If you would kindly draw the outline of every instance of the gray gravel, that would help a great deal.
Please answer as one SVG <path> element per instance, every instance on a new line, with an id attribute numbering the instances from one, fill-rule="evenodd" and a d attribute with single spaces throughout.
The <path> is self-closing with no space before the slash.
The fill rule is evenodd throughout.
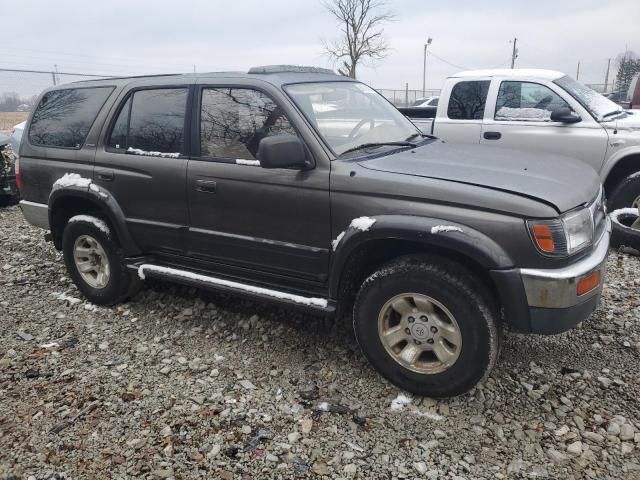
<path id="1" fill-rule="evenodd" d="M 43 238 L 42 232 L 25 224 L 17 207 L 0 209 L 0 478 L 321 478 L 417 478 L 430 479 L 593 478 L 640 479 L 640 258 L 612 251 L 603 304 L 586 325 L 555 338 L 507 334 L 500 362 L 487 383 L 467 396 L 444 401 L 410 397 L 382 380 L 365 362 L 348 327 L 275 306 L 163 284 L 151 284 L 130 303 L 103 309 L 86 303 L 67 277 L 60 255 Z"/>

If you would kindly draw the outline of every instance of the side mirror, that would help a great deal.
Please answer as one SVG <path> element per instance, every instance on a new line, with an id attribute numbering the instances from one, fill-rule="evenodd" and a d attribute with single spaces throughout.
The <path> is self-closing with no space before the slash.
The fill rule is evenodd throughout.
<path id="1" fill-rule="evenodd" d="M 260 141 L 257 152 L 256 157 L 259 161 L 262 168 L 274 168 L 305 169 L 309 167 L 310 163 L 307 158 L 306 149 L 302 141 L 296 135 L 277 135 L 265 137 Z"/>
<path id="2" fill-rule="evenodd" d="M 580 116 L 571 111 L 568 107 L 563 107 L 555 109 L 551 112 L 550 119 L 551 121 L 571 124 L 580 122 L 582 120 Z"/>

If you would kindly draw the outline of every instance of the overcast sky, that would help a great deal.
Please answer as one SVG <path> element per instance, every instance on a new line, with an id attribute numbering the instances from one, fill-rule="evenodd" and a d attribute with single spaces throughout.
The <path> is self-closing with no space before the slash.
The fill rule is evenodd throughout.
<path id="1" fill-rule="evenodd" d="M 89 1 L 85 0 L 44 1 L 12 1 L 2 24 L 2 42 L 0 48 L 0 68 L 51 69 L 55 63 L 60 71 L 121 75 L 172 72 L 201 71 L 244 70 L 253 65 L 281 63 L 332 66 L 322 51 L 322 39 L 331 39 L 338 35 L 337 26 L 319 0 L 204 0 L 200 1 L 128 0 Z M 389 4 L 397 19 L 385 27 L 386 37 L 392 50 L 385 60 L 359 68 L 359 78 L 377 88 L 422 88 L 422 47 L 427 37 L 433 37 L 432 50 L 440 59 L 430 55 L 427 68 L 427 88 L 439 88 L 446 76 L 462 69 L 505 67 L 510 66 L 511 38 L 518 37 L 519 56 L 516 66 L 557 69 L 575 76 L 577 64 L 581 60 L 580 80 L 586 83 L 603 83 L 608 58 L 614 58 L 627 47 L 640 53 L 640 0 L 483 0 L 398 0 Z M 51 76 L 0 73 L 0 92 L 16 91 L 26 95 L 51 85 Z"/>

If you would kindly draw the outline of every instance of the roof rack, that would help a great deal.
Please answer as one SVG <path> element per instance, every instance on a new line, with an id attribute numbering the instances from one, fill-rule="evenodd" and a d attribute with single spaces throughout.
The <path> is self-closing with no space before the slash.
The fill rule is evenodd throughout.
<path id="1" fill-rule="evenodd" d="M 334 71 L 326 68 L 310 66 L 290 65 L 269 65 L 265 66 L 258 66 L 250 68 L 248 72 L 250 74 L 263 74 L 284 73 L 288 73 L 292 72 L 297 73 L 312 73 L 335 74 Z"/>
<path id="2" fill-rule="evenodd" d="M 79 83 L 95 81 L 106 80 L 116 80 L 137 79 L 159 77 L 174 76 L 185 75 L 180 73 L 171 73 L 169 74 L 149 74 L 145 75 L 123 76 L 105 76 L 98 78 L 83 80 L 79 80 L 72 82 L 68 83 Z"/>

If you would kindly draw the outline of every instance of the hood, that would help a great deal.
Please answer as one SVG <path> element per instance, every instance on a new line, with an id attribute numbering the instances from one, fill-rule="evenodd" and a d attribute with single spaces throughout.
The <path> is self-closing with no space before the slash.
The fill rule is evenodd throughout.
<path id="1" fill-rule="evenodd" d="M 441 142 L 433 142 L 422 147 L 372 159 L 358 161 L 363 168 L 392 173 L 417 176 L 473 185 L 529 197 L 552 206 L 561 213 L 593 200 L 598 191 L 600 184 L 599 177 L 591 167 L 584 163 L 571 158 L 543 153 L 476 145 L 448 144 Z"/>

